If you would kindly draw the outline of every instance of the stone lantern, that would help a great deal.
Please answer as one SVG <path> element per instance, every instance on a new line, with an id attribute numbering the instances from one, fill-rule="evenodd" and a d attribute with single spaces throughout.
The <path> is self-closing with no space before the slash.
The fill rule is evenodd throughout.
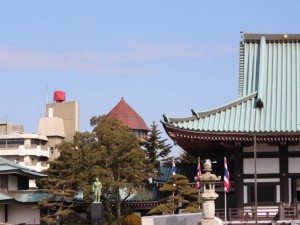
<path id="1" fill-rule="evenodd" d="M 221 180 L 221 176 L 215 176 L 217 175 L 211 173 L 212 169 L 212 165 L 210 160 L 208 158 L 203 165 L 203 169 L 204 173 L 199 177 L 194 179 L 197 181 L 200 181 L 203 186 L 203 192 L 201 195 L 202 201 L 202 215 L 201 224 L 204 225 L 217 225 L 222 224 L 222 220 L 219 220 L 221 219 L 215 217 L 215 199 L 219 196 L 215 191 L 215 184 L 216 182 Z"/>

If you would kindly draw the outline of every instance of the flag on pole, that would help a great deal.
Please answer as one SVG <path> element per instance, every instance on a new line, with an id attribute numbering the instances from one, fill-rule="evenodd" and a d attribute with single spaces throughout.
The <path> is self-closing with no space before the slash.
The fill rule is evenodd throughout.
<path id="1" fill-rule="evenodd" d="M 176 167 L 174 158 L 172 158 L 172 175 L 176 175 Z"/>
<path id="2" fill-rule="evenodd" d="M 197 178 L 200 178 L 201 174 L 201 170 L 200 157 L 198 157 L 198 161 L 197 172 Z M 200 190 L 201 184 L 198 180 L 196 186 L 198 190 Z"/>
<path id="3" fill-rule="evenodd" d="M 174 158 L 172 158 L 172 175 L 176 175 L 176 167 Z M 175 196 L 175 191 L 172 191 L 172 195 Z M 175 181 L 173 184 L 174 187 L 176 187 Z"/>
<path id="4" fill-rule="evenodd" d="M 228 171 L 227 160 L 225 156 L 224 158 L 224 190 L 227 192 L 229 192 L 230 188 L 230 181 L 229 183 L 230 178 L 229 169 Z"/>

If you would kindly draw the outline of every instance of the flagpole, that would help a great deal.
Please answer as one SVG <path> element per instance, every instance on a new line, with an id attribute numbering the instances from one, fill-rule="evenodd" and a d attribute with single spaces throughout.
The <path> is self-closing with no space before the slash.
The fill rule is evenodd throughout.
<path id="1" fill-rule="evenodd" d="M 227 224 L 227 202 L 226 191 L 226 187 L 224 187 L 224 195 L 225 209 L 225 225 Z"/>
<path id="2" fill-rule="evenodd" d="M 198 179 L 200 179 L 201 174 L 201 170 L 200 157 L 198 157 L 197 173 L 197 175 Z M 200 181 L 197 181 L 197 184 L 196 184 L 198 191 L 198 203 L 200 200 L 201 186 Z M 199 203 L 199 209 L 201 208 Z"/>
<path id="3" fill-rule="evenodd" d="M 197 173 L 199 174 L 197 174 L 198 176 L 199 179 L 201 175 L 201 168 L 200 161 L 200 157 L 198 157 L 198 166 L 197 170 L 198 169 Z M 198 197 L 199 197 L 201 190 L 200 189 L 201 187 L 200 184 L 199 180 L 197 185 L 198 191 Z"/>
<path id="4" fill-rule="evenodd" d="M 172 161 L 172 175 L 176 175 L 176 169 L 175 160 L 173 156 Z M 173 203 L 173 205 L 175 205 L 175 201 L 174 197 L 175 195 L 175 191 L 172 191 Z M 176 185 L 174 179 L 173 181 L 173 185 L 175 188 Z M 174 210 L 173 213 L 174 214 L 175 214 Z"/>
<path id="5" fill-rule="evenodd" d="M 225 156 L 224 159 L 224 200 L 225 208 L 224 206 L 225 214 L 224 212 L 225 219 L 224 217 L 225 221 L 225 225 L 227 224 L 227 196 L 226 192 L 229 192 L 230 186 L 230 176 L 227 164 L 227 160 Z"/>

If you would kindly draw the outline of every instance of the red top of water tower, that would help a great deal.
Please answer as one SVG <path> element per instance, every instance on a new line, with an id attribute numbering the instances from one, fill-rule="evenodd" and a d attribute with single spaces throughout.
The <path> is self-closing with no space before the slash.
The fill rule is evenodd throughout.
<path id="1" fill-rule="evenodd" d="M 54 101 L 57 102 L 61 102 L 65 101 L 66 95 L 64 91 L 55 91 L 54 94 Z"/>

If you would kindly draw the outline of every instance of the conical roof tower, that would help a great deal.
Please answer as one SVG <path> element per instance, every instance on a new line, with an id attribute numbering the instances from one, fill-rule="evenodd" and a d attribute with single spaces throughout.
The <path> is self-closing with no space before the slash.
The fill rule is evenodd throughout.
<path id="1" fill-rule="evenodd" d="M 141 116 L 125 101 L 123 97 L 120 101 L 107 115 L 108 118 L 115 118 L 122 122 L 124 126 L 126 126 L 133 130 L 133 131 L 141 141 L 145 141 L 147 137 L 147 132 L 148 134 L 149 129 Z"/>

